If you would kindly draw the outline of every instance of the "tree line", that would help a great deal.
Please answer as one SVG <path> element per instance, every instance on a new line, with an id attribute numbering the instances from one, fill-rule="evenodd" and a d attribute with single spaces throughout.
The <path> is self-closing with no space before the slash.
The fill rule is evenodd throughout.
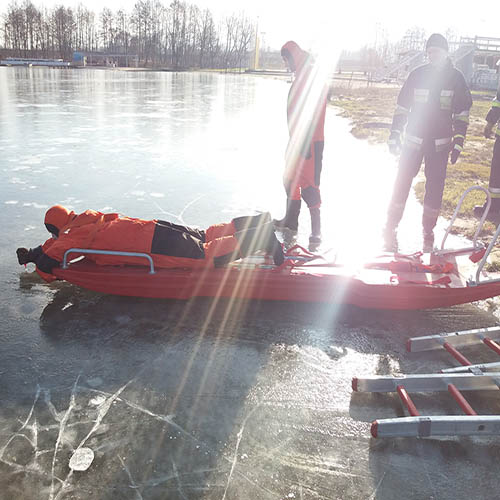
<path id="1" fill-rule="evenodd" d="M 215 68 L 222 69 L 247 67 L 255 36 L 254 23 L 243 13 L 235 14 L 216 20 L 209 9 L 202 10 L 194 4 L 176 0 L 166 5 L 157 0 L 138 0 L 130 13 L 122 9 L 114 12 L 105 6 L 98 15 L 81 4 L 74 8 L 59 5 L 51 9 L 36 6 L 29 0 L 20 4 L 14 0 L 1 16 L 0 40 L 3 40 L 3 47 L 17 57 L 59 57 L 70 61 L 74 51 L 92 52 L 97 51 L 115 54 L 137 55 L 141 65 L 177 68 Z"/>

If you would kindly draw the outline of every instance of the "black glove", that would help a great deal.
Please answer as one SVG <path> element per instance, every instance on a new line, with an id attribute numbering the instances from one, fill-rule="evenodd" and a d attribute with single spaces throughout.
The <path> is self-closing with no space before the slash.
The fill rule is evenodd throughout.
<path id="1" fill-rule="evenodd" d="M 400 135 L 400 132 L 396 130 L 392 130 L 389 137 L 388 144 L 389 150 L 391 154 L 395 155 L 399 155 L 401 151 L 402 147 Z"/>
<path id="2" fill-rule="evenodd" d="M 455 136 L 453 139 L 451 152 L 450 159 L 451 164 L 455 164 L 457 161 L 459 156 L 463 149 L 464 140 L 464 136 Z"/>
<path id="3" fill-rule="evenodd" d="M 18 248 L 16 251 L 19 264 L 24 265 L 31 262 L 35 262 L 34 256 L 34 252 L 30 249 L 24 248 Z"/>

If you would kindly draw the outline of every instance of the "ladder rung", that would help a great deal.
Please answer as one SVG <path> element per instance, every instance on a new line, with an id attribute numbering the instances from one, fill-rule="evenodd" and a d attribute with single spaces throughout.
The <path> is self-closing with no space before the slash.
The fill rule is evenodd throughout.
<path id="1" fill-rule="evenodd" d="M 478 435 L 500 435 L 500 415 L 481 416 L 433 416 L 403 417 L 377 420 L 372 423 L 371 432 L 373 437 L 420 437 L 443 436 Z"/>
<path id="2" fill-rule="evenodd" d="M 500 346 L 498 343 L 487 337 L 485 337 L 484 336 L 483 341 L 488 347 L 494 351 L 499 355 L 500 355 Z"/>
<path id="3" fill-rule="evenodd" d="M 447 342 L 443 342 L 443 346 L 458 362 L 465 366 L 471 365 L 472 363 L 463 355 L 458 351 L 450 344 Z"/>
<path id="4" fill-rule="evenodd" d="M 448 384 L 448 390 L 453 397 L 462 409 L 467 415 L 477 415 L 477 414 L 462 394 L 456 387 L 456 386 L 452 384 Z"/>
<path id="5" fill-rule="evenodd" d="M 397 387 L 397 391 L 402 401 L 407 408 L 411 416 L 419 416 L 420 414 L 417 409 L 415 405 L 407 392 L 403 386 L 399 385 Z"/>

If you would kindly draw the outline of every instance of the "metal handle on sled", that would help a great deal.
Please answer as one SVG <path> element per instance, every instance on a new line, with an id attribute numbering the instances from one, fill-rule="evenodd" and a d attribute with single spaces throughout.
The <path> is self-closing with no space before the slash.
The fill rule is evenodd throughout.
<path id="1" fill-rule="evenodd" d="M 487 248 L 483 257 L 479 263 L 476 272 L 475 281 L 470 280 L 469 284 L 473 286 L 486 283 L 490 283 L 499 282 L 500 279 L 480 280 L 481 272 L 493 247 L 495 244 L 500 234 L 500 225 L 499 225 Z"/>
<path id="2" fill-rule="evenodd" d="M 491 199 L 490 194 L 487 189 L 481 186 L 472 186 L 465 190 L 460 199 L 456 207 L 453 215 L 451 219 L 442 241 L 440 250 L 438 253 L 444 251 L 445 242 L 458 215 L 459 211 L 466 196 L 473 190 L 479 190 L 483 191 L 486 195 L 487 199 L 487 205 L 479 222 L 479 224 L 473 238 L 473 249 L 478 248 L 477 239 L 487 217 L 491 203 Z"/>
<path id="3" fill-rule="evenodd" d="M 120 251 L 98 250 L 83 249 L 75 248 L 71 248 L 64 253 L 62 269 L 68 269 L 67 257 L 69 254 L 74 253 L 90 254 L 105 255 L 126 256 L 133 257 L 145 258 L 149 261 L 150 269 L 149 274 L 155 274 L 154 265 L 151 256 L 145 253 L 129 252 Z"/>

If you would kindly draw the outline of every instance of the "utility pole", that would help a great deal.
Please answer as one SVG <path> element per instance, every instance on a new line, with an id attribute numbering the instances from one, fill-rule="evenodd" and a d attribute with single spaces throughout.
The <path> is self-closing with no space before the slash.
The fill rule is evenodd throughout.
<path id="1" fill-rule="evenodd" d="M 259 61 L 260 43 L 258 27 L 258 23 L 259 19 L 257 16 L 257 19 L 255 33 L 255 48 L 254 59 L 253 70 L 257 70 L 259 66 Z"/>

